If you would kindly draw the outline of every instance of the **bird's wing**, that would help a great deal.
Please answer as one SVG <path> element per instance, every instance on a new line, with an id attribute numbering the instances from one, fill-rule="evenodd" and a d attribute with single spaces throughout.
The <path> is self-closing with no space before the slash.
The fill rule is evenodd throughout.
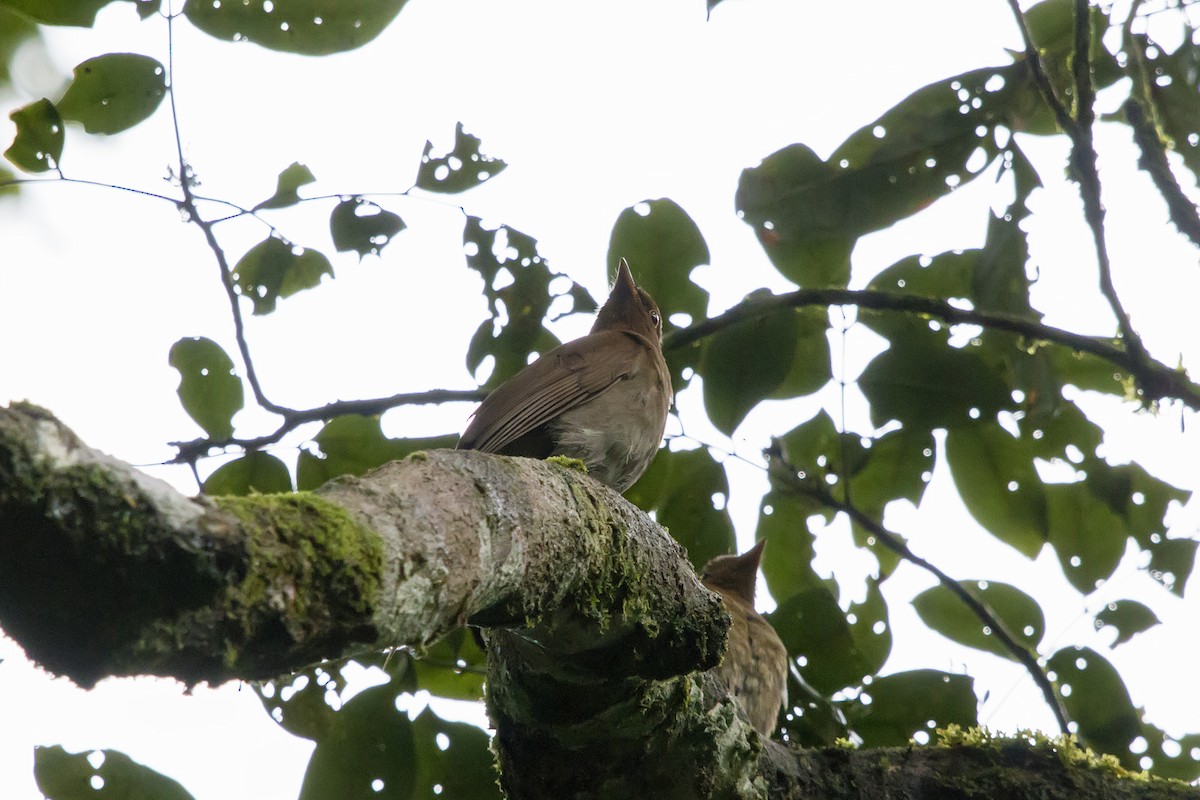
<path id="1" fill-rule="evenodd" d="M 607 330 L 593 333 L 549 351 L 489 395 L 475 412 L 457 447 L 488 452 L 502 452 L 505 447 L 561 414 L 600 394 L 639 368 L 642 353 L 653 346 L 645 337 L 627 331 Z"/>

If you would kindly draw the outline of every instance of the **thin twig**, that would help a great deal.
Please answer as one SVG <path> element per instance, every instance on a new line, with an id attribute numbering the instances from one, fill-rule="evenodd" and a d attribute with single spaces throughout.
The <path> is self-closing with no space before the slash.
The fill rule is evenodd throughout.
<path id="1" fill-rule="evenodd" d="M 1195 410 L 1200 410 L 1200 388 L 1182 372 L 1148 358 L 1139 362 L 1127 349 L 1104 339 L 1082 335 L 1050 326 L 1030 318 L 1012 314 L 958 308 L 945 300 L 916 295 L 865 290 L 822 288 L 797 290 L 791 293 L 747 300 L 716 316 L 694 325 L 673 332 L 664 338 L 664 350 L 668 352 L 681 349 L 717 332 L 740 322 L 769 315 L 782 309 L 816 306 L 853 306 L 875 310 L 927 315 L 951 324 L 973 324 L 989 329 L 1010 332 L 1035 341 L 1049 342 L 1104 359 L 1130 373 L 1142 388 L 1144 400 L 1177 399 Z"/>
<path id="2" fill-rule="evenodd" d="M 383 398 L 333 402 L 317 408 L 302 410 L 287 410 L 283 412 L 284 420 L 274 432 L 253 438 L 200 439 L 187 442 L 172 442 L 171 446 L 177 448 L 177 455 L 169 463 L 192 463 L 215 449 L 239 447 L 249 450 L 258 449 L 276 443 L 289 433 L 302 425 L 313 422 L 323 422 L 339 416 L 356 414 L 371 416 L 404 405 L 415 405 L 451 402 L 481 402 L 488 392 L 482 390 L 455 390 L 436 389 L 422 392 L 399 394 Z"/>
<path id="3" fill-rule="evenodd" d="M 1046 702 L 1054 715 L 1062 733 L 1068 733 L 1069 717 L 1047 674 L 1032 651 L 1017 640 L 997 614 L 985 603 L 935 565 L 915 554 L 901 538 L 867 515 L 845 501 L 837 498 L 819 481 L 806 481 L 799 478 L 797 469 L 786 461 L 776 442 L 764 452 L 771 466 L 770 472 L 776 479 L 785 481 L 788 488 L 845 514 L 855 523 L 871 533 L 882 544 L 905 560 L 935 576 L 941 585 L 956 596 L 995 635 L 998 642 L 1024 667 L 1041 691 Z"/>
<path id="4" fill-rule="evenodd" d="M 1034 82 L 1053 114 L 1060 128 L 1066 131 L 1073 126 L 1073 121 L 1066 107 L 1058 97 L 1048 76 L 1023 14 L 1020 9 L 1018 0 L 1008 0 L 1025 45 L 1026 62 Z"/>
<path id="5" fill-rule="evenodd" d="M 274 403 L 267 398 L 260 383 L 248 346 L 240 303 L 240 296 L 237 292 L 227 258 L 213 231 L 213 223 L 204 219 L 198 211 L 191 170 L 184 155 L 176 101 L 174 59 L 174 13 L 168 13 L 166 20 L 168 36 L 168 70 L 170 82 L 167 88 L 176 148 L 180 186 L 184 198 L 178 204 L 189 220 L 200 228 L 210 249 L 213 253 L 220 269 L 222 284 L 229 300 L 235 331 L 235 338 L 246 372 L 246 376 L 256 400 L 261 407 L 273 413 L 285 415 L 293 410 Z"/>

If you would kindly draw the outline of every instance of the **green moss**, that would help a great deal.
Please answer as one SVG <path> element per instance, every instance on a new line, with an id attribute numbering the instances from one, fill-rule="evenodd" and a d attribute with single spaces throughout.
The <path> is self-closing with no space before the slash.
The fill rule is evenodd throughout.
<path id="1" fill-rule="evenodd" d="M 374 532 L 355 522 L 345 510 L 308 492 L 287 494 L 215 497 L 212 503 L 239 518 L 246 535 L 248 570 L 243 580 L 231 590 L 231 605 L 242 609 L 271 608 L 284 612 L 286 626 L 298 632 L 320 622 L 306 619 L 311 614 L 327 618 L 370 620 L 379 591 L 384 554 L 382 542 Z"/>
<path id="2" fill-rule="evenodd" d="M 588 472 L 585 462 L 579 459 L 558 455 L 546 457 L 546 461 L 560 466 L 587 474 Z"/>

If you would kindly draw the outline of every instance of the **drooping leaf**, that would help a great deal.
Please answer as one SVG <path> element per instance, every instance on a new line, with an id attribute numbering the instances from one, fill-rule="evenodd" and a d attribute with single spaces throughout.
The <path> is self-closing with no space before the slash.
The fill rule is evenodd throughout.
<path id="1" fill-rule="evenodd" d="M 302 186 L 315 182 L 315 177 L 307 166 L 295 161 L 282 171 L 277 178 L 277 188 L 273 195 L 255 206 L 253 210 L 266 209 L 276 209 L 294 205 L 300 201 L 298 189 Z"/>
<path id="2" fill-rule="evenodd" d="M 955 642 L 1014 660 L 1015 656 L 977 616 L 948 588 L 939 584 L 918 594 L 912 601 L 912 605 L 927 626 Z M 983 603 L 1005 627 L 1018 643 L 1033 652 L 1045 633 L 1045 620 L 1041 609 L 1035 600 L 1020 590 L 1008 584 L 989 581 L 957 581 L 959 585 Z"/>
<path id="3" fill-rule="evenodd" d="M 1083 483 L 1053 484 L 1044 486 L 1049 522 L 1049 540 L 1070 583 L 1083 594 L 1089 594 L 1113 574 L 1125 552 L 1128 536 L 1123 520 L 1114 513 L 1110 507 L 1096 498 Z"/>
<path id="4" fill-rule="evenodd" d="M 270 236 L 249 250 L 234 266 L 232 276 L 241 294 L 252 299 L 255 315 L 267 314 L 274 311 L 278 300 L 317 286 L 325 275 L 333 276 L 332 266 L 326 256 L 318 251 L 292 245 L 274 236 Z"/>
<path id="5" fill-rule="evenodd" d="M 83 800 L 100 797 L 128 800 L 192 800 L 193 796 L 177 782 L 115 750 L 84 751 L 70 754 L 61 746 L 39 746 L 34 749 L 34 774 L 39 790 L 50 800 Z M 99 767 L 95 769 L 88 760 L 93 752 L 101 754 L 103 759 Z M 102 789 L 97 790 L 93 785 L 93 781 L 100 781 Z"/>
<path id="6" fill-rule="evenodd" d="M 59 166 L 65 139 L 62 119 L 53 104 L 46 98 L 24 106 L 10 113 L 9 117 L 16 124 L 17 132 L 13 143 L 5 152 L 5 157 L 16 166 L 28 172 L 43 172 L 55 169 Z"/>
<path id="7" fill-rule="evenodd" d="M 401 217 L 361 197 L 356 196 L 340 201 L 331 214 L 330 223 L 331 235 L 336 249 L 340 252 L 354 250 L 361 258 L 367 255 L 378 255 L 394 236 L 408 227 Z"/>
<path id="8" fill-rule="evenodd" d="M 213 2 L 209 0 L 186 0 L 182 13 L 200 30 L 216 38 L 234 41 L 249 41 L 270 49 L 307 55 L 324 55 L 351 50 L 370 42 L 394 19 L 408 0 L 339 0 L 336 4 L 323 0 L 274 0 L 270 3 Z"/>
<path id="9" fill-rule="evenodd" d="M 288 492 L 292 490 L 291 477 L 286 465 L 276 456 L 259 451 L 254 451 L 223 465 L 213 472 L 203 483 L 201 490 L 206 495 L 247 495 L 253 492 L 262 494 Z"/>
<path id="10" fill-rule="evenodd" d="M 920 730 L 931 736 L 934 729 L 956 724 L 967 728 L 978 724 L 977 703 L 971 676 L 946 673 L 938 670 L 922 669 L 898 673 L 874 679 L 854 700 L 841 704 L 850 726 L 862 738 L 864 747 L 903 747 Z"/>
<path id="11" fill-rule="evenodd" d="M 313 439 L 320 451 L 302 450 L 297 461 L 297 488 L 303 491 L 312 489 L 342 475 L 360 475 L 383 464 L 406 457 L 415 452 L 432 449 L 453 448 L 457 440 L 455 435 L 402 439 L 390 439 L 382 433 L 379 418 L 356 415 L 345 415 L 332 419 Z"/>
<path id="12" fill-rule="evenodd" d="M 1108 626 L 1116 629 L 1116 637 L 1109 648 L 1114 648 L 1129 641 L 1132 637 L 1147 630 L 1161 622 L 1153 610 L 1144 604 L 1134 600 L 1119 600 L 1108 603 L 1095 617 L 1095 626 L 1098 630 Z"/>
<path id="13" fill-rule="evenodd" d="M 468 190 L 485 182 L 501 172 L 507 165 L 505 161 L 482 154 L 480 149 L 481 139 L 465 131 L 460 121 L 456 126 L 455 144 L 452 150 L 440 156 L 432 155 L 433 143 L 426 141 L 416 181 L 416 186 L 427 191 L 443 193 L 456 193 Z"/>
<path id="14" fill-rule="evenodd" d="M 970 424 L 974 416 L 984 420 L 993 419 L 998 411 L 1013 406 L 1010 391 L 1001 377 L 970 346 L 959 349 L 947 347 L 945 335 L 911 324 L 893 327 L 889 348 L 874 358 L 859 377 L 859 386 L 870 402 L 872 422 L 879 428 L 894 418 L 914 430 L 930 430 L 940 427 L 950 429 Z"/>
<path id="15" fill-rule="evenodd" d="M 233 361 L 218 344 L 204 337 L 191 337 L 178 340 L 169 351 L 169 364 L 179 371 L 181 379 L 177 393 L 185 411 L 212 439 L 224 439 L 233 435 L 232 416 L 244 406 L 244 391 L 241 381 L 235 373 Z"/>
<path id="16" fill-rule="evenodd" d="M 814 537 L 807 525 L 807 518 L 817 512 L 811 505 L 795 495 L 778 491 L 770 491 L 762 498 L 755 537 L 756 541 L 765 539 L 767 543 L 761 561 L 762 569 L 769 590 L 777 602 L 782 602 L 798 592 L 819 587 L 828 588 L 825 580 L 819 577 L 811 566 L 814 555 Z"/>
<path id="17" fill-rule="evenodd" d="M 783 309 L 761 316 L 753 315 L 718 332 L 709 338 L 698 370 L 703 377 L 705 407 L 714 425 L 725 434 L 731 435 L 753 407 L 776 391 L 792 371 L 797 342 L 800 338 L 798 313 L 792 309 Z M 825 346 L 825 351 L 808 360 L 817 364 L 818 368 L 808 370 L 807 383 L 796 387 L 809 393 L 823 386 L 830 379 L 827 343 L 822 329 L 812 337 Z M 746 299 L 752 302 L 755 294 Z"/>
<path id="18" fill-rule="evenodd" d="M 1126 767 L 1135 768 L 1137 757 L 1129 751 L 1130 742 L 1140 733 L 1141 719 L 1120 676 L 1110 662 L 1088 647 L 1067 647 L 1056 652 L 1047 660 L 1047 670 L 1052 674 L 1068 715 L 1078 726 L 1077 734 L 1082 743 L 1098 751 L 1116 756 Z"/>
<path id="19" fill-rule="evenodd" d="M 161 63 L 147 56 L 130 53 L 109 53 L 84 61 L 75 67 L 73 80 L 56 106 L 64 120 L 80 122 L 88 133 L 113 134 L 130 128 L 148 118 L 157 109 L 166 93 L 166 73 Z"/>
<path id="20" fill-rule="evenodd" d="M 656 521 L 667 529 L 687 550 L 690 561 L 698 569 L 712 557 L 731 552 L 734 545 L 733 525 L 725 504 L 729 495 L 729 485 L 723 466 L 715 461 L 706 448 L 674 451 L 665 448 L 660 450 L 651 465 L 638 481 L 625 493 L 628 499 L 647 512 L 653 511 Z"/>
<path id="21" fill-rule="evenodd" d="M 696 267 L 710 263 L 711 258 L 708 246 L 699 228 L 683 208 L 669 198 L 645 200 L 623 210 L 617 219 L 610 236 L 607 258 L 608 274 L 614 277 L 620 258 L 626 259 L 638 285 L 654 298 L 663 316 L 664 333 L 678 328 L 671 320 L 672 315 L 684 314 L 694 322 L 704 319 L 708 311 L 709 293 L 691 281 L 690 276 Z"/>
<path id="22" fill-rule="evenodd" d="M 982 422 L 973 426 L 952 428 L 946 436 L 945 451 L 955 484 L 965 505 L 975 519 L 993 535 L 1029 558 L 1035 557 L 1049 538 L 1049 525 L 1046 489 L 1036 471 L 1029 448 L 1023 440 L 1015 438 L 998 424 Z"/>

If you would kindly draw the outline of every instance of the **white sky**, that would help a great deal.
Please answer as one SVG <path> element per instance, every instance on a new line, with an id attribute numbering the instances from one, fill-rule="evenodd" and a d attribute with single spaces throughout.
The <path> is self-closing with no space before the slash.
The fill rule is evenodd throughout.
<path id="1" fill-rule="evenodd" d="M 566 5 L 548 0 L 412 0 L 382 37 L 356 52 L 316 60 L 225 44 L 178 25 L 175 72 L 185 148 L 207 194 L 251 205 L 272 194 L 277 173 L 293 161 L 306 162 L 320 181 L 302 194 L 395 192 L 411 184 L 425 138 L 447 146 L 459 119 L 511 167 L 496 180 L 457 199 L 377 198 L 411 225 L 377 258 L 335 260 L 336 281 L 281 302 L 276 314 L 249 322 L 251 345 L 268 395 L 291 407 L 412 390 L 472 387 L 461 356 L 485 310 L 477 277 L 461 263 L 461 202 L 472 213 L 534 235 L 552 266 L 605 295 L 604 260 L 611 226 L 622 209 L 644 198 L 671 197 L 697 220 L 712 250 L 713 264 L 695 273 L 719 312 L 758 286 L 787 289 L 732 206 L 738 173 L 780 147 L 801 140 L 823 155 L 920 85 L 969 69 L 1003 62 L 1020 43 L 1004 2 L 826 3 L 726 0 L 707 23 L 701 0 Z M 28 186 L 19 202 L 0 204 L 0 402 L 27 398 L 53 410 L 89 443 L 134 463 L 151 464 L 173 455 L 164 443 L 201 434 L 177 403 L 166 351 L 180 336 L 207 335 L 236 352 L 215 265 L 198 232 L 167 204 L 95 187 Z M 248 689 L 234 685 L 187 694 L 168 681 L 111 680 L 86 693 L 31 667 L 11 640 L 0 639 L 0 795 L 17 800 L 39 797 L 32 779 L 33 744 L 116 748 L 180 781 L 198 798 L 295 798 L 311 746 L 277 729 Z M 1038 598 L 1047 614 L 1046 654 L 1068 643 L 1090 644 L 1110 657 L 1153 722 L 1178 735 L 1196 730 L 1200 698 L 1176 694 L 1195 658 L 1196 591 L 1180 602 L 1138 571 L 1132 551 L 1108 585 L 1082 601 L 1067 584 L 1048 549 L 1034 564 L 983 534 L 957 501 L 941 464 L 922 509 L 893 505 L 886 522 L 952 575 L 1009 581 Z M 1154 355 L 1198 367 L 1194 299 L 1200 295 L 1196 252 L 1171 231 L 1122 128 L 1100 128 L 1099 137 L 1117 285 Z M 1062 141 L 1024 141 L 1048 186 L 1036 195 L 1029 239 L 1041 277 L 1034 294 L 1049 323 L 1088 333 L 1111 333 L 1111 317 L 1094 287 L 1094 261 L 1073 187 L 1061 182 L 1067 152 Z M 885 586 L 897 642 L 885 672 L 921 667 L 971 672 L 985 701 L 980 718 L 996 728 L 1053 727 L 1052 718 L 1020 667 L 959 646 L 923 629 L 906 600 L 932 583 L 925 574 L 903 567 Z M 987 208 L 1008 198 L 985 176 L 918 216 L 860 241 L 854 257 L 856 287 L 901 256 L 981 245 Z M 1151 418 L 1110 398 L 1080 401 L 1109 430 L 1105 452 L 1114 463 L 1136 458 L 1153 473 L 1188 489 L 1200 488 L 1192 455 L 1200 449 L 1194 421 L 1181 434 L 1178 408 Z M 148 123 L 99 143 L 72 126 L 62 162 L 67 175 L 167 192 L 162 179 L 175 156 L 166 105 Z M 50 56 L 60 72 L 103 52 L 142 52 L 167 62 L 163 21 L 140 23 L 126 3 L 104 10 L 95 30 L 52 31 Z M 767 438 L 807 419 L 822 403 L 839 419 L 837 393 L 759 407 L 730 441 L 707 426 L 695 388 L 677 401 L 690 434 L 754 459 Z M 1091 629 L 1091 617 L 1106 601 L 1128 597 L 1150 603 L 1166 623 L 1113 652 Z M 819 569 L 836 572 L 852 600 L 873 560 L 847 546 L 849 533 L 837 527 L 818 536 Z M 471 408 L 463 405 L 390 412 L 384 428 L 393 435 L 431 435 L 460 429 Z M 731 461 L 731 509 L 743 548 L 751 541 L 765 477 L 750 466 Z M 274 217 L 285 236 L 333 254 L 326 229 L 330 204 L 312 204 Z M 266 235 L 257 222 L 237 222 L 218 229 L 232 260 Z M 847 339 L 847 373 L 854 376 L 879 347 L 860 326 Z M 237 417 L 240 433 L 273 430 L 273 418 L 248 410 Z M 1177 534 L 1195 535 L 1196 503 L 1173 514 Z M 865 431 L 865 406 L 850 393 L 846 422 Z M 187 470 L 151 469 L 194 493 Z M 591 322 L 580 317 L 559 327 L 562 339 L 581 334 Z"/>

